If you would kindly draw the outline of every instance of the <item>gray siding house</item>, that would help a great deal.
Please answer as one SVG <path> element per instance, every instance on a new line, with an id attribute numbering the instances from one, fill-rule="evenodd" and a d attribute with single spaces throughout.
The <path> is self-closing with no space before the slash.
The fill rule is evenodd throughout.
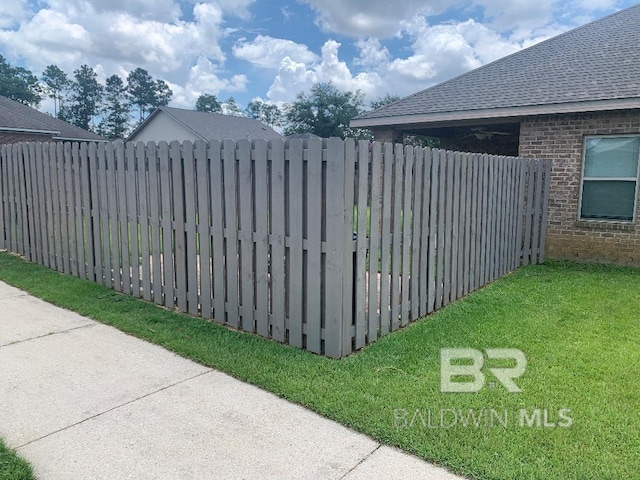
<path id="1" fill-rule="evenodd" d="M 640 208 L 639 204 L 640 158 L 640 4 L 563 34 L 354 119 L 350 126 L 372 129 L 377 140 L 401 142 L 405 135 L 423 135 L 437 138 L 442 148 L 553 160 L 546 253 L 549 257 L 640 265 Z"/>
<path id="2" fill-rule="evenodd" d="M 267 140 L 282 139 L 282 136 L 270 127 L 254 119 L 168 107 L 159 107 L 149 117 L 132 132 L 126 141 L 143 142 L 178 141 L 182 142 L 187 140 L 191 141 L 202 140 L 207 141 L 228 139 L 236 141 L 242 139 L 263 139 Z"/>

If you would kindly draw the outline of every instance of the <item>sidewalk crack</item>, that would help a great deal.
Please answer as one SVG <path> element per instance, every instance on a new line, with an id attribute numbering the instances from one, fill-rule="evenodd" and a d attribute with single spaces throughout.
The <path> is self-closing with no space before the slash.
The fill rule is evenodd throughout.
<path id="1" fill-rule="evenodd" d="M 0 348 L 27 342 L 35 340 L 54 335 L 62 334 L 84 328 L 92 327 L 98 324 L 94 322 L 95 323 L 91 323 L 84 325 L 82 325 L 64 330 L 58 331 L 54 331 L 44 334 L 22 340 L 18 340 L 4 344 L 0 344 Z"/>
<path id="2" fill-rule="evenodd" d="M 382 447 L 382 444 L 378 444 L 371 452 L 362 458 L 362 459 L 340 478 L 340 480 L 344 479 L 351 473 L 355 470 L 369 458 L 379 449 Z"/>
<path id="3" fill-rule="evenodd" d="M 215 371 L 214 369 L 208 369 L 208 370 L 166 386 L 160 388 L 154 391 L 118 405 L 69 425 L 35 439 L 29 441 L 21 445 L 14 448 L 16 451 L 31 444 L 71 428 L 96 418 L 145 398 L 151 396 L 168 389 L 183 383 L 194 379 L 204 375 L 209 374 Z"/>

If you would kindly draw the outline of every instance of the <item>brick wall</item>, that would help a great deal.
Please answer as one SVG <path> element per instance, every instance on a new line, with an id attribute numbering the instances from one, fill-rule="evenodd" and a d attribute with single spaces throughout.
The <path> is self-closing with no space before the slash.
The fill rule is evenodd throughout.
<path id="1" fill-rule="evenodd" d="M 549 228 L 547 237 L 546 252 L 549 257 L 585 261 L 610 262 L 640 266 L 640 227 L 637 221 L 634 225 L 578 221 L 578 211 L 584 135 L 640 134 L 640 110 L 585 114 L 571 114 L 533 117 L 523 120 L 521 125 L 519 155 L 531 158 L 553 159 L 549 211 Z"/>

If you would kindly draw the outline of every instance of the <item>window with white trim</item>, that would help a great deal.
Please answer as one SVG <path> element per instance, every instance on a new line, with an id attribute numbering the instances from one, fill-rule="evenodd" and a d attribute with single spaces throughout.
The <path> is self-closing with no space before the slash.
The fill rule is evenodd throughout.
<path id="1" fill-rule="evenodd" d="M 640 157 L 640 136 L 613 136 L 599 137 L 591 136 L 585 138 L 581 195 L 581 202 L 579 216 L 580 220 L 592 220 L 626 222 L 631 222 L 635 220 L 635 215 L 638 192 Z"/>

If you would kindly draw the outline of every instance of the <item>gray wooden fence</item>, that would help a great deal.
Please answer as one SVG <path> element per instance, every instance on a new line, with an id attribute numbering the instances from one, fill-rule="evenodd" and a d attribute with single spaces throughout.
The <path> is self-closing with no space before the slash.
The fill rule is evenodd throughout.
<path id="1" fill-rule="evenodd" d="M 169 307 L 331 357 L 341 357 L 477 289 L 521 265 L 543 261 L 550 162 L 333 139 L 297 140 L 141 144 L 32 143 L 3 146 L 0 161 L 0 248 L 26 256 L 27 260 Z"/>

